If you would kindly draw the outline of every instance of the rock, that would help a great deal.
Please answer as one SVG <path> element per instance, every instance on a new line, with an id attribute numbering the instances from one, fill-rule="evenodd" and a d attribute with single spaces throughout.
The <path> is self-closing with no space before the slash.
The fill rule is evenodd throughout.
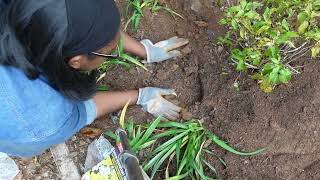
<path id="1" fill-rule="evenodd" d="M 217 49 L 218 53 L 220 53 L 225 49 L 221 46 L 217 46 L 219 47 Z"/>
<path id="2" fill-rule="evenodd" d="M 70 156 L 70 153 L 68 148 L 66 144 L 64 143 L 63 143 L 51 147 L 50 150 L 53 157 L 55 163 L 60 173 L 60 177 L 61 179 L 76 180 L 80 179 L 81 176 L 77 167 Z"/>
<path id="3" fill-rule="evenodd" d="M 193 118 L 193 117 L 192 113 L 187 111 L 188 110 L 184 109 L 181 111 L 181 115 L 182 119 L 187 120 L 189 120 Z"/>
<path id="4" fill-rule="evenodd" d="M 191 47 L 192 46 L 188 45 L 182 49 L 181 52 L 185 55 L 187 55 L 191 53 L 192 51 Z"/>
<path id="5" fill-rule="evenodd" d="M 198 13 L 201 11 L 202 8 L 203 10 L 202 5 L 200 2 L 200 0 L 192 0 L 191 7 L 190 6 L 191 10 L 192 10 Z"/>
<path id="6" fill-rule="evenodd" d="M 184 3 L 184 10 L 189 11 L 187 10 L 191 10 L 197 14 L 197 15 L 205 17 L 209 14 L 212 13 L 212 0 L 185 0 Z"/>
<path id="7" fill-rule="evenodd" d="M 194 21 L 195 24 L 199 27 L 208 27 L 209 25 L 207 22 L 203 21 Z"/>
<path id="8" fill-rule="evenodd" d="M 172 71 L 176 71 L 179 67 L 179 65 L 178 64 L 174 64 L 173 66 L 172 64 Z"/>
<path id="9" fill-rule="evenodd" d="M 184 34 L 184 30 L 182 29 L 178 29 L 176 32 L 178 36 L 183 36 Z"/>

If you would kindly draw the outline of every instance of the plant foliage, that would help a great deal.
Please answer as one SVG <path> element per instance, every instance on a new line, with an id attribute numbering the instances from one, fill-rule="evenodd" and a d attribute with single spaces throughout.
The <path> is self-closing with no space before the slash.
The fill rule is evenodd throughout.
<path id="1" fill-rule="evenodd" d="M 136 152 L 137 154 L 143 150 L 148 152 L 143 163 L 143 169 L 149 173 L 152 180 L 156 174 L 160 176 L 165 176 L 166 179 L 182 179 L 186 177 L 193 179 L 201 179 L 208 180 L 213 178 L 207 176 L 206 174 L 208 174 L 206 170 L 210 170 L 218 176 L 216 169 L 210 163 L 206 158 L 207 156 L 216 157 L 222 164 L 226 166 L 226 164 L 213 150 L 208 149 L 210 142 L 229 152 L 239 155 L 243 155 L 245 156 L 258 154 L 264 151 L 264 149 L 256 150 L 258 151 L 248 153 L 237 151 L 211 132 L 204 127 L 200 121 L 196 120 L 191 120 L 187 122 L 181 123 L 169 121 L 170 122 L 162 122 L 160 117 L 148 124 L 135 126 L 132 121 L 125 124 L 125 129 L 127 130 L 132 150 Z M 165 167 L 165 174 L 159 174 L 160 167 Z M 173 170 L 172 166 L 175 167 L 175 174 L 170 174 L 169 170 Z M 116 136 L 109 132 L 106 135 L 112 138 Z"/>
<path id="2" fill-rule="evenodd" d="M 181 15 L 172 10 L 166 6 L 162 6 L 159 4 L 159 0 L 129 0 L 129 3 L 127 7 L 127 15 L 130 9 L 132 13 L 130 16 L 128 14 L 127 16 L 130 17 L 125 26 L 125 31 L 131 22 L 133 31 L 137 31 L 139 29 L 141 20 L 143 16 L 143 9 L 145 8 L 149 8 L 153 14 L 161 10 L 164 10 L 168 12 L 173 16 L 177 16 L 181 18 L 183 18 Z"/>
<path id="3" fill-rule="evenodd" d="M 119 57 L 114 59 L 112 58 L 107 58 L 105 62 L 104 63 L 100 65 L 99 70 L 103 72 L 105 72 L 113 65 L 120 65 L 128 69 L 129 69 L 131 65 L 129 64 L 133 64 L 147 71 L 148 71 L 146 67 L 136 58 L 133 57 L 129 55 L 124 52 L 123 41 L 122 35 L 120 35 L 120 39 L 119 44 L 117 50 L 118 56 Z"/>
<path id="4" fill-rule="evenodd" d="M 257 80 L 261 89 L 265 92 L 271 92 L 276 85 L 281 84 L 285 84 L 289 82 L 293 74 L 298 73 L 297 67 L 292 67 L 292 63 L 298 60 L 305 55 L 311 48 L 311 53 L 313 58 L 320 56 L 320 30 L 319 26 L 320 8 L 320 0 L 266 0 L 256 1 L 240 0 L 238 5 L 229 7 L 225 11 L 224 18 L 220 20 L 220 24 L 228 26 L 229 30 L 225 36 L 218 40 L 231 48 L 231 59 L 236 65 L 236 70 L 242 72 L 248 72 L 253 73 L 253 79 Z"/>

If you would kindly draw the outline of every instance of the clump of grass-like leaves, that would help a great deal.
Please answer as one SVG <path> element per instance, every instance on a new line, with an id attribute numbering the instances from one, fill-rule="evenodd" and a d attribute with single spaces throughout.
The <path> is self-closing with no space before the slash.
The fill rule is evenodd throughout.
<path id="1" fill-rule="evenodd" d="M 227 164 L 211 150 L 207 146 L 208 143 L 213 143 L 225 150 L 234 154 L 247 156 L 259 154 L 265 150 L 263 148 L 256 151 L 247 153 L 238 151 L 231 147 L 224 141 L 204 127 L 200 121 L 196 120 L 191 120 L 183 123 L 168 121 L 170 122 L 161 122 L 161 116 L 151 123 L 143 125 L 134 125 L 132 121 L 127 123 L 125 125 L 132 148 L 137 154 L 143 150 L 148 154 L 145 158 L 144 156 L 143 168 L 146 172 L 150 172 L 149 174 L 152 180 L 155 175 L 160 176 L 165 176 L 166 179 L 182 179 L 188 177 L 192 179 L 199 179 L 208 180 L 213 178 L 207 176 L 205 169 L 210 169 L 218 178 L 218 174 L 215 168 L 205 157 L 207 155 L 216 157 L 223 165 Z M 165 167 L 165 174 L 160 174 L 159 167 Z M 115 137 L 111 132 L 107 132 L 106 135 L 115 138 Z M 172 169 L 176 169 L 173 175 L 172 173 Z M 173 166 L 176 168 L 171 168 Z M 171 175 L 169 172 L 170 169 Z"/>
<path id="2" fill-rule="evenodd" d="M 125 53 L 123 43 L 123 39 L 121 34 L 120 33 L 120 38 L 116 53 L 118 54 L 118 58 L 107 58 L 104 63 L 100 65 L 99 69 L 101 72 L 105 72 L 113 65 L 120 65 L 128 69 L 131 67 L 131 64 L 135 65 L 147 71 L 148 71 L 146 67 L 136 58 L 133 57 L 128 54 Z"/>
<path id="3" fill-rule="evenodd" d="M 127 7 L 127 16 L 130 16 L 125 26 L 125 31 L 131 22 L 133 31 L 137 31 L 139 29 L 141 20 L 143 16 L 143 9 L 145 8 L 149 8 L 153 14 L 161 10 L 164 10 L 171 14 L 173 16 L 177 16 L 181 18 L 183 18 L 182 16 L 174 11 L 167 7 L 167 5 L 163 6 L 159 4 L 159 0 L 129 0 L 129 3 Z M 131 10 L 132 14 L 130 15 L 128 15 L 129 10 Z"/>

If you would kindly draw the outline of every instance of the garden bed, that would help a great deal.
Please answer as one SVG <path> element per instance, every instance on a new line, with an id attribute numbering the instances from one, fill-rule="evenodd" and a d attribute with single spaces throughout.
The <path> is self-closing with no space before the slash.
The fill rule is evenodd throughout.
<path id="1" fill-rule="evenodd" d="M 111 68 L 101 84 L 107 85 L 113 90 L 135 89 L 146 86 L 154 86 L 175 89 L 182 107 L 191 112 L 193 117 L 201 119 L 210 130 L 239 150 L 250 151 L 262 147 L 268 147 L 267 153 L 252 157 L 242 157 L 221 151 L 217 152 L 223 157 L 227 164 L 227 168 L 217 166 L 223 179 L 316 179 L 320 177 L 319 171 L 320 127 L 320 64 L 318 60 L 305 57 L 304 66 L 301 75 L 294 76 L 290 84 L 278 86 L 271 94 L 264 94 L 252 79 L 234 71 L 234 67 L 228 59 L 229 55 L 226 48 L 218 44 L 217 38 L 227 30 L 217 23 L 222 16 L 222 12 L 219 7 L 203 3 L 200 11 L 190 9 L 188 2 L 173 0 L 167 2 L 173 9 L 185 18 L 174 18 L 165 12 L 160 12 L 156 14 L 146 11 L 138 33 L 128 32 L 138 39 L 148 38 L 155 42 L 177 35 L 190 40 L 190 44 L 182 49 L 183 57 L 170 61 L 148 66 L 149 72 L 133 67 L 129 70 L 118 67 Z M 50 152 L 38 157 L 37 162 L 24 162 L 25 168 L 20 164 L 26 179 L 40 176 L 53 179 L 57 177 L 56 169 L 49 164 L 53 163 Z M 91 140 L 80 133 L 68 142 L 75 161 L 79 164 L 84 163 L 87 145 Z M 151 121 L 153 118 L 145 113 L 137 107 L 129 108 L 127 116 L 139 122 Z M 92 126 L 104 130 L 108 130 L 113 126 L 110 118 L 106 117 L 95 122 Z M 125 9 L 126 5 L 125 1 L 120 1 L 120 9 Z M 239 92 L 234 86 L 235 82 L 239 84 Z M 209 159 L 213 164 L 216 159 Z M 40 170 L 47 166 L 47 170 Z"/>

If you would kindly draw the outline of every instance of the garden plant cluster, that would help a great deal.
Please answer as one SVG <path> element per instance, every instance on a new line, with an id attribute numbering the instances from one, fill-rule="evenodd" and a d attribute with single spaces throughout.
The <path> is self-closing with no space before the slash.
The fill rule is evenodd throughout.
<path id="1" fill-rule="evenodd" d="M 236 70 L 242 72 L 247 72 L 251 74 L 253 79 L 257 80 L 260 85 L 261 90 L 265 92 L 271 92 L 276 85 L 281 84 L 285 84 L 289 82 L 293 74 L 300 74 L 299 69 L 303 66 L 295 66 L 301 58 L 311 51 L 311 56 L 314 58 L 319 56 L 320 52 L 320 31 L 319 27 L 320 7 L 320 0 L 292 0 L 288 1 L 280 0 L 273 0 L 253 1 L 241 0 L 238 5 L 229 7 L 225 12 L 224 18 L 219 22 L 229 27 L 229 30 L 225 37 L 221 37 L 220 41 L 231 49 L 231 60 L 237 64 Z"/>

